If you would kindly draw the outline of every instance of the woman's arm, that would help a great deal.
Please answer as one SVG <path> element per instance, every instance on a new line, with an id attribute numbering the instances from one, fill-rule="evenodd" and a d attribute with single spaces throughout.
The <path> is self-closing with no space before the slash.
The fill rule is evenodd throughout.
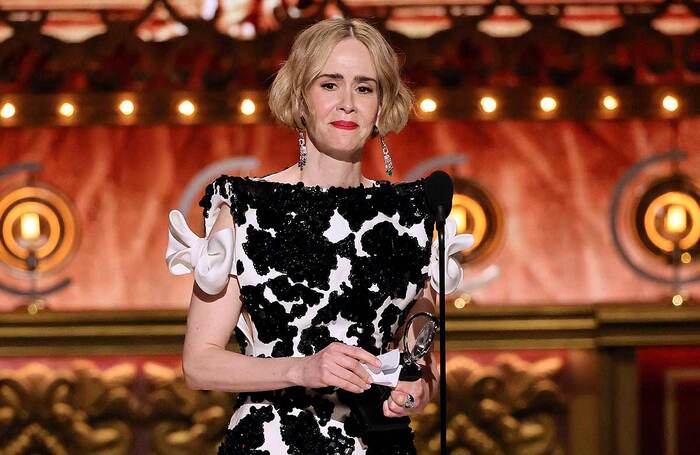
<path id="1" fill-rule="evenodd" d="M 378 364 L 379 359 L 363 349 L 334 342 L 313 356 L 303 357 L 260 358 L 232 352 L 225 349 L 241 311 L 240 287 L 236 276 L 231 276 L 226 287 L 217 295 L 206 294 L 195 283 L 188 314 L 186 332 L 183 350 L 183 374 L 189 388 L 207 390 L 220 390 L 234 392 L 274 390 L 297 385 L 312 387 L 336 386 L 352 392 L 360 393 L 364 391 L 370 377 L 359 362 Z M 212 229 L 212 233 L 222 229 L 235 227 L 229 210 L 221 210 Z"/>
<path id="2" fill-rule="evenodd" d="M 210 296 L 201 291 L 195 284 L 187 319 L 187 326 L 183 351 L 183 372 L 187 386 L 194 389 L 213 390 L 223 390 L 232 392 L 270 390 L 298 385 L 298 372 L 296 367 L 300 359 L 291 357 L 275 358 L 258 358 L 229 351 L 225 349 L 240 313 L 239 285 L 235 277 L 231 277 L 226 288 L 218 296 Z"/>
<path id="3" fill-rule="evenodd" d="M 202 291 L 195 282 L 188 313 L 186 333 L 183 350 L 183 374 L 188 387 L 195 389 L 236 391 L 254 391 L 278 389 L 298 384 L 298 374 L 294 366 L 298 364 L 299 358 L 258 358 L 232 352 L 225 349 L 241 311 L 240 289 L 237 277 L 231 276 L 226 287 L 220 294 L 213 296 Z M 235 227 L 229 210 L 221 210 L 212 229 L 212 233 L 222 229 Z"/>

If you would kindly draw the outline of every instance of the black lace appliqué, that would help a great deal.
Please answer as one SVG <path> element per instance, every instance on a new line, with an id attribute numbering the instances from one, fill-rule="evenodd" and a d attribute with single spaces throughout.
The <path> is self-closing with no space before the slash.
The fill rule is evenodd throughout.
<path id="1" fill-rule="evenodd" d="M 268 450 L 256 450 L 265 443 L 263 428 L 264 422 L 271 422 L 274 418 L 273 411 L 269 408 L 260 407 L 262 408 L 252 408 L 249 415 L 243 417 L 236 427 L 227 431 L 224 439 L 218 449 L 218 455 L 271 455 Z"/>

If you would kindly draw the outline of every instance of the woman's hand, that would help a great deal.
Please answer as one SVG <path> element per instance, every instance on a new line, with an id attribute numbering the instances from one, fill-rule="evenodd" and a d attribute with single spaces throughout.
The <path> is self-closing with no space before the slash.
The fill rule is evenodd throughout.
<path id="1" fill-rule="evenodd" d="M 355 393 L 361 393 L 369 389 L 372 382 L 368 372 L 362 367 L 361 363 L 380 367 L 381 363 L 378 358 L 364 349 L 339 342 L 333 342 L 317 353 L 311 356 L 300 358 L 300 370 L 297 374 L 297 383 L 308 388 L 318 388 L 333 386 Z"/>
<path id="2" fill-rule="evenodd" d="M 388 399 L 382 403 L 384 416 L 391 417 L 400 417 L 419 413 L 423 410 L 430 400 L 429 385 L 425 377 L 415 381 L 399 381 Z M 404 408 L 403 404 L 406 402 L 407 394 L 411 394 L 415 401 L 415 406 L 411 408 Z"/>

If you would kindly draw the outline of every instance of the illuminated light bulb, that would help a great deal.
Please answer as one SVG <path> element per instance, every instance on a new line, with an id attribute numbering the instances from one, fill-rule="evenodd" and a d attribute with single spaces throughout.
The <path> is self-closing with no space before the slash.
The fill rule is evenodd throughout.
<path id="1" fill-rule="evenodd" d="M 240 109 L 241 113 L 247 116 L 248 116 L 252 115 L 255 111 L 256 110 L 256 106 L 254 102 L 250 99 L 246 98 L 241 102 Z"/>
<path id="2" fill-rule="evenodd" d="M 247 22 L 243 22 L 240 26 L 240 30 L 241 36 L 243 39 L 250 40 L 254 38 L 255 38 L 256 33 L 256 29 L 254 24 L 250 22 L 246 21 Z"/>
<path id="3" fill-rule="evenodd" d="M 465 233 L 467 228 L 468 218 L 468 213 L 467 209 L 463 206 L 459 205 L 453 205 L 452 209 L 450 212 L 450 217 L 456 221 L 457 227 L 457 233 Z"/>
<path id="4" fill-rule="evenodd" d="M 617 98 L 611 95 L 608 95 L 603 98 L 602 103 L 603 107 L 608 110 L 611 111 L 615 110 L 619 107 L 619 103 Z"/>
<path id="5" fill-rule="evenodd" d="M 179 113 L 185 116 L 193 116 L 196 110 L 195 105 L 189 100 L 184 100 L 178 105 L 178 109 Z"/>
<path id="6" fill-rule="evenodd" d="M 684 302 L 684 298 L 679 294 L 677 294 L 672 297 L 672 304 L 677 307 L 681 306 Z"/>
<path id="7" fill-rule="evenodd" d="M 128 116 L 134 113 L 135 109 L 135 105 L 134 104 L 131 100 L 126 99 L 126 100 L 121 101 L 118 107 L 119 110 L 123 115 Z"/>
<path id="8" fill-rule="evenodd" d="M 679 102 L 677 98 L 676 97 L 671 95 L 668 95 L 663 98 L 662 103 L 663 108 L 667 111 L 672 112 L 676 111 L 677 110 L 679 106 Z"/>
<path id="9" fill-rule="evenodd" d="M 472 299 L 471 295 L 464 293 L 466 294 L 463 294 L 459 297 L 455 299 L 453 303 L 456 308 L 461 309 L 470 304 Z"/>
<path id="10" fill-rule="evenodd" d="M 426 113 L 433 112 L 437 109 L 437 105 L 436 101 L 431 98 L 425 98 L 421 100 L 419 105 L 421 110 L 422 111 Z"/>
<path id="11" fill-rule="evenodd" d="M 74 115 L 76 110 L 73 104 L 69 103 L 70 102 L 65 102 L 61 104 L 59 108 L 59 112 L 62 116 L 66 117 L 70 117 Z"/>
<path id="12" fill-rule="evenodd" d="M 497 102 L 495 98 L 488 96 L 486 96 L 481 98 L 480 103 L 482 111 L 486 113 L 493 113 L 497 108 L 498 103 Z"/>
<path id="13" fill-rule="evenodd" d="M 682 205 L 673 205 L 669 206 L 664 219 L 664 223 L 665 227 L 670 233 L 677 234 L 681 233 L 685 231 L 687 226 L 687 220 L 685 208 Z"/>
<path id="14" fill-rule="evenodd" d="M 0 116 L 5 119 L 7 119 L 11 118 L 16 114 L 16 110 L 15 106 L 11 103 L 7 102 L 3 104 L 2 108 L 0 108 Z"/>
<path id="15" fill-rule="evenodd" d="M 553 97 L 547 96 L 540 99 L 540 107 L 542 111 L 546 112 L 550 112 L 554 111 L 557 107 L 557 101 Z"/>
<path id="16" fill-rule="evenodd" d="M 692 261 L 692 257 L 690 253 L 686 252 L 685 252 L 681 254 L 681 262 L 684 264 L 688 264 Z"/>
<path id="17" fill-rule="evenodd" d="M 38 238 L 40 234 L 40 224 L 39 215 L 36 213 L 28 212 L 21 215 L 20 220 L 20 234 L 23 239 L 28 240 L 34 240 Z"/>

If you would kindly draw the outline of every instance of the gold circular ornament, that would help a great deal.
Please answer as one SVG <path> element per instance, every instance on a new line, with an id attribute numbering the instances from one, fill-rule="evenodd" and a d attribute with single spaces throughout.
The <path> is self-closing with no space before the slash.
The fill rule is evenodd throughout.
<path id="1" fill-rule="evenodd" d="M 43 183 L 12 188 L 0 195 L 0 264 L 15 273 L 47 273 L 54 272 L 66 265 L 77 249 L 80 236 L 80 228 L 76 211 L 69 199 L 58 190 Z M 36 268 L 32 271 L 31 260 L 36 260 Z"/>
<path id="2" fill-rule="evenodd" d="M 470 179 L 454 178 L 454 191 L 450 216 L 457 222 L 457 234 L 468 233 L 472 235 L 474 239 L 473 245 L 461 252 L 462 259 L 461 263 L 477 262 L 486 258 L 493 252 L 502 234 L 502 213 L 495 200 L 481 185 Z"/>
<path id="3" fill-rule="evenodd" d="M 700 236 L 700 204 L 691 195 L 676 191 L 670 191 L 657 197 L 649 203 L 644 214 L 644 228 L 651 242 L 657 247 L 667 253 L 672 253 L 676 244 L 682 250 L 688 250 L 698 243 Z"/>
<path id="4" fill-rule="evenodd" d="M 634 211 L 634 226 L 637 237 L 647 251 L 669 263 L 678 262 L 675 256 L 695 257 L 700 251 L 700 189 L 694 181 L 684 174 L 674 174 L 654 181 L 639 198 Z"/>

